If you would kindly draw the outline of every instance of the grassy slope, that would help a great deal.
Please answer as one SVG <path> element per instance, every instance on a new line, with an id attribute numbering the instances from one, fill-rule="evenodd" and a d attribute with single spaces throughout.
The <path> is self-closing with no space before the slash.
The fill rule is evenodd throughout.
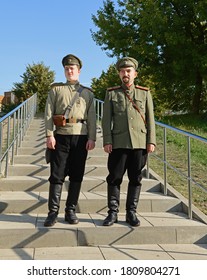
<path id="1" fill-rule="evenodd" d="M 167 132 L 167 161 L 179 170 L 183 172 L 187 175 L 187 143 L 186 138 L 173 132 Z M 165 116 L 160 122 L 164 123 L 169 125 L 189 132 L 207 139 L 207 120 L 206 116 L 179 115 Z M 191 140 L 191 177 L 202 186 L 207 188 L 207 145 L 202 143 L 199 141 Z M 169 168 L 168 168 L 167 172 L 168 178 L 168 183 L 172 185 L 176 189 L 186 197 L 188 197 L 188 189 L 187 180 L 183 180 L 179 174 Z M 193 203 L 201 210 L 207 215 L 207 193 L 203 191 L 199 188 L 196 185 L 192 184 L 193 188 Z M 157 128 L 157 145 L 156 154 L 163 158 L 163 134 L 162 129 Z M 150 165 L 153 170 L 161 176 L 163 177 L 163 166 L 161 162 L 150 156 Z"/>

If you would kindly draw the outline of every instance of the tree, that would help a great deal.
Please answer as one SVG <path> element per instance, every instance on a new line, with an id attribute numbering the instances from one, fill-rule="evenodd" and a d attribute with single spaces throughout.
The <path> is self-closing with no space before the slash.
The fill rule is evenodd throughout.
<path id="1" fill-rule="evenodd" d="M 22 78 L 22 82 L 18 83 L 14 83 L 14 87 L 12 91 L 13 91 L 19 101 L 23 99 L 24 100 L 31 96 L 35 93 L 37 93 L 38 97 L 38 107 L 40 111 L 44 110 L 47 97 L 50 87 L 50 86 L 52 82 L 53 84 L 55 75 L 54 71 L 50 71 L 49 69 L 50 68 L 45 66 L 43 62 L 39 63 L 30 65 L 30 64 L 27 65 L 25 73 L 24 72 L 22 76 L 19 76 Z"/>
<path id="2" fill-rule="evenodd" d="M 138 59 L 139 63 L 140 75 L 151 80 L 154 87 L 152 90 L 159 96 L 158 100 L 167 106 L 166 109 L 179 110 L 185 110 L 198 114 L 207 106 L 206 82 L 207 78 L 207 0 L 148 0 L 144 1 L 136 0 L 117 0 L 119 1 L 106 0 L 103 7 L 97 11 L 97 16 L 93 15 L 92 19 L 99 31 L 92 32 L 93 40 L 106 51 L 108 55 L 117 57 L 129 55 Z"/>
<path id="3" fill-rule="evenodd" d="M 97 78 L 93 78 L 92 81 L 91 86 L 94 92 L 95 97 L 98 99 L 104 100 L 106 89 L 115 86 L 120 85 L 121 83 L 118 73 L 115 67 L 115 65 L 110 65 L 107 71 L 106 72 L 102 71 L 101 77 Z M 154 95 L 156 96 L 153 96 L 155 104 L 156 104 L 155 110 L 155 114 L 157 118 L 161 117 L 165 111 L 166 106 L 167 108 L 167 104 L 163 103 L 160 102 L 160 96 L 158 95 Z M 143 74 L 141 78 L 139 78 L 139 75 L 135 80 L 135 84 L 139 84 L 143 86 L 144 82 L 151 88 L 155 88 L 155 86 L 152 81 L 151 77 L 145 77 Z"/>
<path id="4" fill-rule="evenodd" d="M 95 97 L 99 99 L 104 100 L 106 89 L 113 86 L 118 85 L 120 84 L 120 80 L 118 74 L 114 65 L 110 65 L 107 71 L 106 72 L 102 71 L 102 73 L 100 77 L 98 78 L 93 78 L 92 81 L 91 86 L 94 92 Z"/>

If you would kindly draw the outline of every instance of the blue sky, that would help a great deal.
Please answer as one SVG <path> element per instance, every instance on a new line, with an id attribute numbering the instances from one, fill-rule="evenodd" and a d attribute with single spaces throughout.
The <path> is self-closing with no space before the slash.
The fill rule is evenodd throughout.
<path id="1" fill-rule="evenodd" d="M 66 81 L 61 63 L 62 57 L 69 53 L 73 53 L 82 59 L 83 65 L 80 78 L 80 82 L 89 87 L 93 77 L 99 78 L 102 72 L 107 70 L 110 64 L 116 62 L 116 58 L 109 58 L 106 54 L 92 39 L 90 29 L 97 30 L 91 19 L 92 14 L 97 14 L 97 10 L 103 6 L 103 0 L 10 0 L 7 1 L 1 1 L 0 16 L 0 39 L 0 95 L 3 95 L 4 91 L 11 90 L 15 82 L 21 82 L 22 80 L 20 76 L 24 73 L 28 64 L 43 62 L 47 66 L 55 72 L 55 81 L 58 82 Z"/>

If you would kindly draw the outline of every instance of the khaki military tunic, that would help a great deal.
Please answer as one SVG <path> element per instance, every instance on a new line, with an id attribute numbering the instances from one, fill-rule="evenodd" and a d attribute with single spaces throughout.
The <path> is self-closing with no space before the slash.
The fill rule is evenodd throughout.
<path id="1" fill-rule="evenodd" d="M 114 149 L 121 148 L 125 148 L 134 149 L 139 148 L 146 149 L 146 145 L 150 143 L 156 145 L 155 124 L 153 106 L 152 98 L 149 89 L 138 86 L 132 85 L 129 90 L 124 85 L 108 89 L 105 96 L 103 115 L 102 123 L 103 133 L 103 145 L 112 144 Z M 126 96 L 126 92 L 134 102 L 139 109 L 140 113 L 134 108 L 132 104 Z M 141 116 L 141 113 L 146 122 L 146 126 Z"/>
<path id="2" fill-rule="evenodd" d="M 54 129 L 57 134 L 66 135 L 88 135 L 88 139 L 96 141 L 96 118 L 93 99 L 94 98 L 93 94 L 91 90 L 79 84 L 78 81 L 74 86 L 68 82 L 64 83 L 57 83 L 53 84 L 49 93 L 48 96 L 45 109 L 45 122 L 46 136 L 54 136 Z M 68 119 L 74 119 L 85 120 L 84 124 L 81 122 L 75 123 L 68 123 L 63 127 L 54 127 L 53 120 L 53 115 L 65 114 L 64 113 L 67 107 L 70 104 L 73 97 L 77 91 L 80 86 L 84 88 L 76 100 L 68 116 L 65 117 Z"/>

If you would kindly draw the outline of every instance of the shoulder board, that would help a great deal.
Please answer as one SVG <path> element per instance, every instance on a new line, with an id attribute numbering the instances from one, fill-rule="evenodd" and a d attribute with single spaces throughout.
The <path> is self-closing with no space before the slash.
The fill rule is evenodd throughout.
<path id="1" fill-rule="evenodd" d="M 61 82 L 58 83 L 57 81 L 56 83 L 52 83 L 51 86 L 51 87 L 60 86 L 64 86 L 66 84 Z"/>
<path id="2" fill-rule="evenodd" d="M 135 88 L 141 89 L 142 90 L 149 91 L 149 88 L 140 86 L 139 85 L 135 85 Z"/>
<path id="3" fill-rule="evenodd" d="M 92 92 L 94 91 L 92 89 L 81 84 L 80 85 L 82 88 L 90 90 Z"/>
<path id="4" fill-rule="evenodd" d="M 109 91 L 110 91 L 114 90 L 119 89 L 122 87 L 120 86 L 116 86 L 112 87 L 106 89 Z"/>

